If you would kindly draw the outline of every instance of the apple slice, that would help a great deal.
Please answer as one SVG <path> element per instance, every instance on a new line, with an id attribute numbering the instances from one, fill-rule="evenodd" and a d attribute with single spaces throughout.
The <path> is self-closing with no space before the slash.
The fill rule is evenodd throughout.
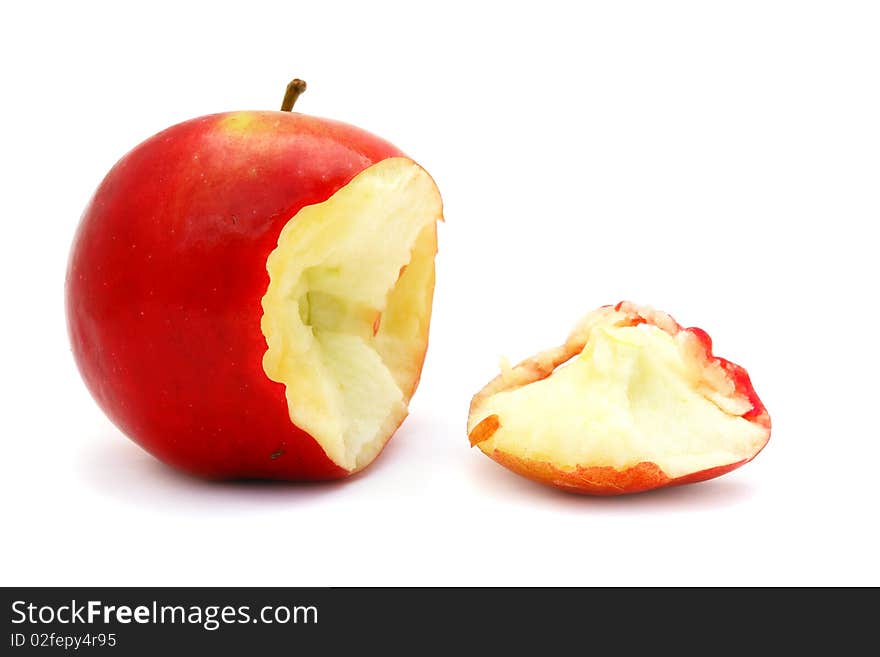
<path id="1" fill-rule="evenodd" d="M 427 344 L 433 294 L 437 220 L 442 218 L 442 200 L 432 178 L 419 166 L 407 158 L 392 157 L 366 168 L 326 201 L 302 208 L 281 230 L 277 247 L 266 260 L 270 283 L 262 300 L 263 314 L 261 327 L 268 346 L 262 364 L 269 379 L 284 384 L 291 422 L 312 436 L 336 465 L 348 472 L 359 471 L 373 460 L 407 414 L 407 405 L 417 385 Z"/>
<path id="2" fill-rule="evenodd" d="M 527 478 L 574 492 L 598 495 L 615 495 L 704 480 L 729 472 L 753 459 L 770 440 L 770 418 L 742 367 L 713 355 L 710 337 L 699 328 L 682 328 L 670 315 L 623 301 L 619 305 L 602 307 L 582 318 L 563 346 L 546 351 L 511 368 L 502 366 L 502 372 L 472 399 L 468 422 L 470 442 L 503 466 Z"/>

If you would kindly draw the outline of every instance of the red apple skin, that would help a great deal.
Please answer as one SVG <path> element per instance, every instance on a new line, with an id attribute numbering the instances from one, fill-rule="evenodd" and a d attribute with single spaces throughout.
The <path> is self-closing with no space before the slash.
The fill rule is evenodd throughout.
<path id="1" fill-rule="evenodd" d="M 671 478 L 655 463 L 646 461 L 620 471 L 612 467 L 578 467 L 571 471 L 559 469 L 551 463 L 526 460 L 496 449 L 492 456 L 494 460 L 512 471 L 536 482 L 550 485 L 565 491 L 579 494 L 599 496 L 612 496 L 643 492 L 655 489 L 703 481 L 720 476 L 737 468 L 752 459 L 747 459 L 734 463 L 708 469 L 677 478 Z"/>
<path id="2" fill-rule="evenodd" d="M 304 206 L 324 201 L 364 169 L 386 158 L 403 155 L 393 145 L 351 125 L 295 113 L 266 111 L 209 115 L 176 125 L 147 140 L 123 157 L 106 176 L 86 209 L 73 243 L 65 284 L 68 328 L 74 356 L 87 387 L 101 408 L 124 433 L 160 460 L 194 474 L 212 478 L 334 479 L 350 474 L 330 460 L 313 438 L 290 422 L 284 385 L 269 380 L 261 365 L 267 345 L 260 328 L 261 301 L 269 282 L 265 263 L 285 223 Z"/>

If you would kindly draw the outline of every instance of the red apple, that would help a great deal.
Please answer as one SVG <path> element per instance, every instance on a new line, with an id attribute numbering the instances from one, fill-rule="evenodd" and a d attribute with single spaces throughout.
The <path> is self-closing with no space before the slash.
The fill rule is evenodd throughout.
<path id="1" fill-rule="evenodd" d="M 583 318 L 563 346 L 543 352 L 511 368 L 507 368 L 472 399 L 468 423 L 470 441 L 498 463 L 527 478 L 574 492 L 599 495 L 613 495 L 711 479 L 753 460 L 770 439 L 770 418 L 743 368 L 713 354 L 711 340 L 701 328 L 683 328 L 666 313 L 624 302 L 600 308 Z"/>
<path id="2" fill-rule="evenodd" d="M 126 435 L 160 459 L 194 474 L 218 478 L 329 479 L 350 475 L 372 462 L 407 414 L 408 403 L 417 386 L 427 346 L 433 291 L 437 220 L 442 219 L 441 197 L 429 174 L 389 143 L 348 124 L 286 111 L 248 111 L 203 116 L 169 128 L 138 145 L 112 168 L 86 208 L 72 247 L 66 285 L 68 328 L 75 358 L 88 389 L 108 416 Z M 283 107 L 288 111 L 304 84 L 293 82 Z"/>

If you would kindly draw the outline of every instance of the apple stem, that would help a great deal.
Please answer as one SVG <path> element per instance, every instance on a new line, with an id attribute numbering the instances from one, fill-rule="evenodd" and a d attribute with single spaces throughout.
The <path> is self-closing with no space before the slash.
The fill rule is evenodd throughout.
<path id="1" fill-rule="evenodd" d="M 305 81 L 304 81 L 295 77 L 287 86 L 280 111 L 291 111 L 296 101 L 301 94 L 306 91 L 307 86 Z"/>

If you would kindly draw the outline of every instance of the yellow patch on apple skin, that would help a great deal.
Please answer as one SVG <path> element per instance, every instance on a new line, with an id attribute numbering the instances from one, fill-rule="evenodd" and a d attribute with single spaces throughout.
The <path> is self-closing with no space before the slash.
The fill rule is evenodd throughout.
<path id="1" fill-rule="evenodd" d="M 407 406 L 418 380 L 427 343 L 434 282 L 434 256 L 436 252 L 436 222 L 442 218 L 442 201 L 431 177 L 413 161 L 401 157 L 385 159 L 361 172 L 326 201 L 302 208 L 282 229 L 276 249 L 268 256 L 267 266 L 270 282 L 262 301 L 261 328 L 267 344 L 262 366 L 269 379 L 284 384 L 291 422 L 310 434 L 335 464 L 354 472 L 372 461 L 407 414 Z"/>
<path id="2" fill-rule="evenodd" d="M 252 135 L 256 132 L 266 132 L 276 129 L 279 122 L 277 119 L 269 119 L 264 115 L 251 111 L 241 111 L 239 112 L 232 112 L 221 118 L 217 125 L 221 131 L 229 135 Z"/>

